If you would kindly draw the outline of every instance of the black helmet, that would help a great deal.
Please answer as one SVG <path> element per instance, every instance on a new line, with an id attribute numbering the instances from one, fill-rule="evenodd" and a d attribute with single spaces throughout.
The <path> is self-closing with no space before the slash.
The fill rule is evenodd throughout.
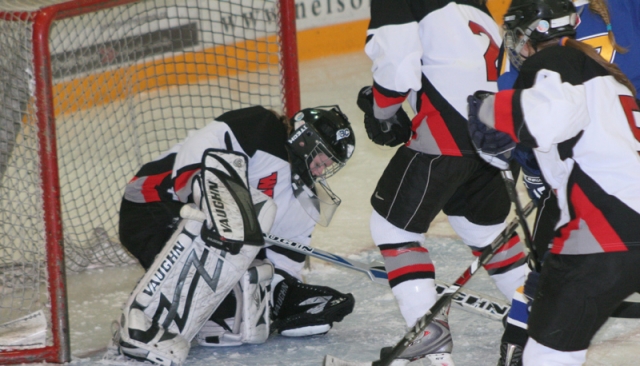
<path id="1" fill-rule="evenodd" d="M 327 178 L 333 175 L 344 166 L 353 153 L 355 146 L 355 135 L 347 118 L 341 111 L 338 106 L 333 106 L 328 111 L 320 107 L 304 109 L 295 114 L 292 120 L 295 128 L 287 141 L 294 158 L 303 159 L 311 173 L 313 161 L 319 153 L 323 153 L 331 160 L 331 164 L 326 166 L 320 174 L 312 174 L 315 177 Z"/>
<path id="2" fill-rule="evenodd" d="M 304 109 L 295 114 L 291 121 L 294 126 L 294 130 L 287 141 L 292 167 L 292 184 L 296 198 L 300 201 L 306 212 L 317 222 L 322 225 L 328 225 L 335 210 L 341 201 L 329 188 L 326 179 L 333 175 L 342 168 L 351 157 L 355 148 L 355 135 L 347 118 L 337 106 L 321 107 Z"/>
<path id="3" fill-rule="evenodd" d="M 578 19 L 575 7 L 571 0 L 513 0 L 504 16 L 505 44 L 512 62 L 518 69 L 524 60 L 520 53 L 525 44 L 529 41 L 534 48 L 540 43 L 565 36 L 576 36 L 575 27 Z"/>

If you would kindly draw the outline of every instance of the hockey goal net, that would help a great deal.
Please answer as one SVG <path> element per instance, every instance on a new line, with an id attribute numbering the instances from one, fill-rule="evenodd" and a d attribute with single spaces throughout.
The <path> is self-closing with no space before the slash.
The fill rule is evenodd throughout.
<path id="1" fill-rule="evenodd" d="M 74 0 L 0 0 L 0 226 L 0 364 L 42 361 L 58 363 L 70 360 L 65 273 L 100 266 L 114 266 L 134 263 L 118 241 L 118 210 L 124 187 L 140 166 L 184 138 L 189 130 L 199 128 L 224 111 L 258 104 L 289 115 L 299 109 L 294 0 Z"/>

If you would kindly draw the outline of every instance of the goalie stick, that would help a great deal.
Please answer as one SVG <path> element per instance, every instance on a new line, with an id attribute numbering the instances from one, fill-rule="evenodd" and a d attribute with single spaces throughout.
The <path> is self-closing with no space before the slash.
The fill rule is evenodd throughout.
<path id="1" fill-rule="evenodd" d="M 312 247 L 275 236 L 271 234 L 264 234 L 265 242 L 271 244 L 275 245 L 309 256 L 313 257 L 360 272 L 365 274 L 375 283 L 388 286 L 388 280 L 387 273 L 382 265 L 373 265 L 349 259 Z M 509 311 L 510 305 L 500 300 L 471 291 L 466 290 L 458 292 L 452 299 L 452 304 L 457 308 L 495 320 L 501 321 Z M 441 296 L 450 285 L 442 281 L 436 280 L 436 292 Z"/>
<path id="2" fill-rule="evenodd" d="M 494 240 L 491 244 L 484 249 L 481 253 L 455 282 L 455 283 L 446 289 L 442 295 L 426 313 L 405 335 L 402 340 L 395 345 L 391 350 L 378 360 L 371 362 L 353 362 L 342 360 L 330 355 L 326 355 L 323 364 L 325 366 L 389 366 L 406 349 L 412 344 L 433 320 L 440 310 L 447 306 L 452 299 L 480 268 L 491 260 L 494 255 L 509 239 L 518 226 L 519 219 L 515 218 L 506 227 Z M 533 210 L 533 202 L 529 202 L 522 213 L 526 216 Z"/>

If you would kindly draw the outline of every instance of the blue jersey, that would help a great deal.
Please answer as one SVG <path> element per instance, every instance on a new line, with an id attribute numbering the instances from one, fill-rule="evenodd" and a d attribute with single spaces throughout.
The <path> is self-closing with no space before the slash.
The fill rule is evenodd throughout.
<path id="1" fill-rule="evenodd" d="M 640 91 L 640 0 L 617 0 L 607 2 L 611 19 L 612 30 L 617 44 L 628 49 L 624 54 L 614 51 L 607 34 L 606 25 L 602 18 L 588 9 L 588 5 L 583 5 L 576 7 L 581 20 L 576 29 L 576 38 L 585 43 L 589 44 L 598 50 L 601 56 L 607 60 L 616 64 L 632 82 L 636 89 Z"/>
<path id="2" fill-rule="evenodd" d="M 616 64 L 630 80 L 638 91 L 640 90 L 640 0 L 616 0 L 607 2 L 610 15 L 612 28 L 617 44 L 627 49 L 626 53 L 622 54 L 615 51 L 609 40 L 605 23 L 600 16 L 590 11 L 587 4 L 583 1 L 575 1 L 580 21 L 576 29 L 576 38 L 581 41 L 592 46 L 607 60 Z M 518 75 L 517 71 L 512 65 L 508 65 L 498 80 L 498 86 L 500 90 L 511 89 Z"/>

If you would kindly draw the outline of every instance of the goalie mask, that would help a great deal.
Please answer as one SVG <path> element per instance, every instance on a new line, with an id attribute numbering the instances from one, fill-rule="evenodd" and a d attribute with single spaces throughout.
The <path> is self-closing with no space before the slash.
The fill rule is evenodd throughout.
<path id="1" fill-rule="evenodd" d="M 575 7 L 571 0 L 513 0 L 504 17 L 504 23 L 503 27 L 505 32 L 504 41 L 510 60 L 518 70 L 526 58 L 521 54 L 527 42 L 535 49 L 539 43 L 566 36 L 575 36 L 578 19 Z"/>
<path id="2" fill-rule="evenodd" d="M 331 190 L 325 180 L 339 171 L 346 163 L 352 155 L 355 148 L 355 138 L 354 133 L 347 118 L 341 111 L 338 106 L 332 106 L 327 110 L 320 107 L 304 109 L 297 113 L 291 121 L 294 126 L 294 130 L 287 141 L 292 167 L 292 186 L 296 197 L 308 214 L 320 225 L 327 226 L 341 201 Z"/>

